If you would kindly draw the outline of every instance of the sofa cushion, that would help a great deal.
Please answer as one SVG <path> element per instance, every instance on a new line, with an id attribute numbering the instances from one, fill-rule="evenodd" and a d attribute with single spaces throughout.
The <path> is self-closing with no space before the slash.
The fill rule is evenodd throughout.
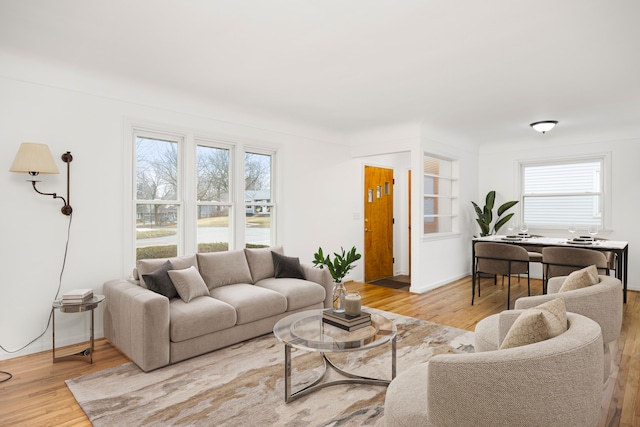
<path id="1" fill-rule="evenodd" d="M 287 301 L 286 297 L 279 293 L 262 287 L 249 284 L 235 284 L 218 287 L 211 290 L 211 296 L 230 305 L 236 310 L 237 319 L 236 324 L 243 324 L 262 319 L 275 315 L 283 313 L 287 310 Z"/>
<path id="2" fill-rule="evenodd" d="M 204 280 L 209 290 L 222 286 L 241 283 L 252 283 L 252 278 L 247 259 L 243 250 L 208 253 L 198 253 L 197 258 L 200 273 Z"/>
<path id="3" fill-rule="evenodd" d="M 194 299 L 201 296 L 209 296 L 209 291 L 198 271 L 194 266 L 181 270 L 172 270 L 167 272 L 178 294 L 183 301 L 187 303 Z"/>
<path id="4" fill-rule="evenodd" d="M 305 277 L 300 264 L 299 258 L 295 257 L 288 257 L 274 252 L 271 253 L 272 257 L 274 266 L 274 274 L 275 278 L 284 278 L 305 279 Z"/>
<path id="5" fill-rule="evenodd" d="M 560 298 L 556 298 L 538 306 L 526 310 L 520 314 L 507 333 L 499 349 L 504 349 L 522 346 L 546 340 L 552 338 L 561 334 L 567 330 L 567 320 L 566 309 L 564 299 Z"/>
<path id="6" fill-rule="evenodd" d="M 144 279 L 148 289 L 152 291 L 160 294 L 170 299 L 178 297 L 177 291 L 168 273 L 173 267 L 171 262 L 167 259 L 161 266 L 151 273 L 145 274 L 141 276 Z"/>
<path id="7" fill-rule="evenodd" d="M 236 310 L 228 304 L 210 297 L 201 297 L 193 300 L 187 304 L 181 299 L 175 299 L 170 302 L 170 340 L 174 342 L 178 342 L 201 336 L 232 327 L 236 324 Z"/>
<path id="8" fill-rule="evenodd" d="M 146 259 L 138 260 L 136 263 L 136 269 L 140 279 L 140 284 L 143 288 L 147 288 L 147 286 L 142 275 L 153 272 L 168 260 L 170 261 L 174 269 L 184 269 L 193 266 L 198 268 L 197 259 L 195 254 L 185 256 L 168 258 Z"/>
<path id="9" fill-rule="evenodd" d="M 251 283 L 255 283 L 263 278 L 274 277 L 274 264 L 271 253 L 274 252 L 280 254 L 284 254 L 283 247 L 278 245 L 277 247 L 259 248 L 245 248 L 244 250 L 249 266 L 252 279 Z"/>
<path id="10" fill-rule="evenodd" d="M 596 265 L 592 265 L 585 268 L 573 272 L 568 275 L 564 281 L 558 292 L 564 292 L 584 288 L 599 283 L 598 271 Z"/>
<path id="11" fill-rule="evenodd" d="M 299 279 L 287 278 L 267 278 L 256 283 L 255 286 L 275 291 L 286 297 L 287 304 L 286 311 L 292 311 L 315 304 L 324 302 L 326 296 L 326 292 L 324 287 L 314 282 Z"/>

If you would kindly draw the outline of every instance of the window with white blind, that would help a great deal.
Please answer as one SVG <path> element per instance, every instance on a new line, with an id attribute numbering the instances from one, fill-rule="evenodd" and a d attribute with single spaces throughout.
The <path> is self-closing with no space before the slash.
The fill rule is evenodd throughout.
<path id="1" fill-rule="evenodd" d="M 521 163 L 522 201 L 523 221 L 531 227 L 564 226 L 571 224 L 578 226 L 598 225 L 601 229 L 604 225 L 604 173 L 605 157 L 562 162 L 530 163 Z"/>
<path id="2" fill-rule="evenodd" d="M 454 231 L 456 226 L 455 222 L 458 212 L 458 166 L 457 161 L 432 156 L 425 154 L 423 158 L 423 212 L 424 234 L 445 233 Z"/>

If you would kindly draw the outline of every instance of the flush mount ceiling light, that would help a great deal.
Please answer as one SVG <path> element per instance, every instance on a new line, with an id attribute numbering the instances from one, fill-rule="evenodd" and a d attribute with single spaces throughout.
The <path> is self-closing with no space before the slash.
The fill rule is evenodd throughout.
<path id="1" fill-rule="evenodd" d="M 558 123 L 558 121 L 540 121 L 532 123 L 529 125 L 535 130 L 544 134 L 545 133 L 550 130 L 554 128 Z"/>

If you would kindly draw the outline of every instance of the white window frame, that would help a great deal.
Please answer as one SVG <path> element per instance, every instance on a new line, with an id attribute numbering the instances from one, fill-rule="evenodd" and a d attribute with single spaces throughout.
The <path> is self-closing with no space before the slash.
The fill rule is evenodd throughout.
<path id="1" fill-rule="evenodd" d="M 600 191 L 591 193 L 581 193 L 569 192 L 558 194 L 571 196 L 576 195 L 600 195 L 601 211 L 600 223 L 598 225 L 600 231 L 610 231 L 612 227 L 610 218 L 611 218 L 612 195 L 611 190 L 611 154 L 608 152 L 576 157 L 549 158 L 521 161 L 518 162 L 519 169 L 518 182 L 520 199 L 520 223 L 524 222 L 525 219 L 526 197 L 537 197 L 533 194 L 527 195 L 524 192 L 525 180 L 524 176 L 525 168 L 535 166 L 574 164 L 596 162 L 600 162 Z M 565 230 L 569 224 L 565 223 L 543 224 L 539 224 L 528 222 L 528 228 L 556 230 Z M 587 226 L 577 224 L 578 228 Z"/>
<path id="2" fill-rule="evenodd" d="M 277 149 L 260 147 L 251 145 L 245 146 L 242 155 L 242 171 L 243 177 L 241 189 L 242 191 L 242 200 L 244 204 L 243 214 L 249 206 L 262 206 L 270 209 L 271 224 L 270 233 L 270 240 L 275 247 L 277 240 L 277 219 L 278 211 L 277 207 L 278 193 L 277 179 L 278 173 Z M 270 184 L 271 202 L 247 203 L 245 200 L 244 177 L 245 178 L 244 160 L 246 153 L 265 155 L 270 156 L 271 161 L 270 168 Z M 246 217 L 245 215 L 243 227 L 237 227 L 242 228 L 246 227 Z M 242 238 L 246 243 L 246 238 Z"/>
<path id="3" fill-rule="evenodd" d="M 279 184 L 278 177 L 278 148 L 269 145 L 261 146 L 253 142 L 246 146 L 240 138 L 236 140 L 226 136 L 221 138 L 198 134 L 185 130 L 179 131 L 159 125 L 136 122 L 125 119 L 123 128 L 124 154 L 124 163 L 123 179 L 125 203 L 123 263 L 125 276 L 131 274 L 131 265 L 135 265 L 136 255 L 136 208 L 137 204 L 136 175 L 136 136 L 144 136 L 166 140 L 179 139 L 178 152 L 178 168 L 179 180 L 175 204 L 179 205 L 182 219 L 178 225 L 177 248 L 178 256 L 197 252 L 197 199 L 197 180 L 196 149 L 197 145 L 210 146 L 218 148 L 230 149 L 230 219 L 231 234 L 229 244 L 229 250 L 245 247 L 245 237 L 244 162 L 245 152 L 271 155 L 271 203 L 264 203 L 272 210 L 270 237 L 272 247 L 278 245 L 277 221 Z M 164 204 L 168 201 L 157 201 Z"/>
<path id="4" fill-rule="evenodd" d="M 431 238 L 450 235 L 458 232 L 459 204 L 459 162 L 457 159 L 428 152 L 423 152 L 422 163 L 422 179 L 420 184 L 422 189 L 423 196 L 421 205 L 422 221 L 422 234 L 423 238 Z M 447 199 L 451 204 L 451 213 L 447 214 L 426 214 L 424 207 L 424 201 L 426 198 Z M 451 175 L 446 175 L 428 173 L 424 171 L 424 160 L 426 157 L 450 162 L 451 166 Z M 451 185 L 451 191 L 446 194 L 430 192 L 428 194 L 423 181 L 425 177 L 431 177 L 450 181 Z M 437 218 L 435 217 L 447 218 L 451 218 L 451 230 L 447 231 L 424 232 L 424 228 L 425 220 L 429 218 Z"/>

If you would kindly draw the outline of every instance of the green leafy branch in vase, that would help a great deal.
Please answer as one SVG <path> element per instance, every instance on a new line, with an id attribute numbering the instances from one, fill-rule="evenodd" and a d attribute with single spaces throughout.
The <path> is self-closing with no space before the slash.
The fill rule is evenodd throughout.
<path id="1" fill-rule="evenodd" d="M 328 269 L 334 282 L 341 282 L 351 269 L 355 267 L 353 264 L 362 257 L 356 250 L 355 246 L 347 253 L 344 248 L 341 247 L 341 254 L 335 253 L 333 261 L 331 259 L 330 255 L 325 256 L 321 247 L 318 250 L 314 255 L 313 265 L 321 269 L 325 267 Z"/>

